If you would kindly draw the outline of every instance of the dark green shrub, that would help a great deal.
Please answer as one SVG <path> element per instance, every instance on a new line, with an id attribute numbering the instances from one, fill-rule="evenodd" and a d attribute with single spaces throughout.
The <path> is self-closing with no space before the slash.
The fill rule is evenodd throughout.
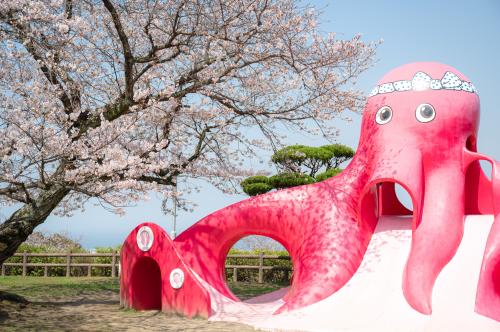
<path id="1" fill-rule="evenodd" d="M 57 248 L 53 248 L 42 246 L 36 246 L 24 243 L 19 248 L 18 253 L 65 253 Z M 66 264 L 66 256 L 54 257 L 36 257 L 28 256 L 28 263 L 35 263 Z M 66 276 L 66 267 L 60 266 L 55 267 L 48 267 L 48 276 Z M 44 276 L 44 267 L 27 267 L 27 276 Z M 11 275 L 22 275 L 22 266 L 6 266 L 6 274 Z M 71 267 L 71 276 L 82 276 L 86 275 L 86 267 Z M 20 256 L 11 256 L 5 263 L 22 263 L 24 257 Z M 72 263 L 87 263 L 92 258 L 84 257 L 72 257 Z M 86 249 L 81 248 L 74 248 L 70 251 L 73 253 L 87 253 Z"/>
<path id="2" fill-rule="evenodd" d="M 261 250 L 257 250 L 253 251 L 249 250 L 245 250 L 231 249 L 229 255 L 253 255 L 258 256 L 261 251 L 266 255 L 274 255 L 280 258 L 266 259 L 263 260 L 263 266 L 273 266 L 277 268 L 270 270 L 264 270 L 263 281 L 269 283 L 285 284 L 290 282 L 290 279 L 293 267 L 287 251 Z M 237 269 L 238 277 L 238 282 L 243 282 L 254 283 L 258 282 L 258 269 Z M 230 258 L 229 256 L 226 260 L 226 265 L 249 265 L 258 266 L 259 262 L 259 258 Z M 232 268 L 226 268 L 226 280 L 232 280 L 234 272 Z"/>
<path id="3" fill-rule="evenodd" d="M 268 183 L 268 177 L 261 175 L 257 175 L 255 176 L 251 176 L 247 178 L 240 183 L 243 187 L 244 186 L 251 184 L 260 183 Z"/>
<path id="4" fill-rule="evenodd" d="M 318 147 L 314 147 L 302 145 L 294 145 L 288 146 L 276 151 L 271 158 L 272 162 L 277 166 L 279 173 L 268 178 L 264 176 L 253 176 L 248 178 L 241 182 L 242 189 L 247 195 L 254 196 L 267 192 L 273 189 L 280 189 L 309 184 L 321 181 L 336 175 L 341 172 L 340 165 L 353 157 L 355 153 L 353 149 L 345 145 L 339 144 L 332 144 Z M 318 173 L 322 170 L 326 170 L 322 173 Z"/>
<path id="5" fill-rule="evenodd" d="M 341 173 L 342 171 L 342 169 L 336 168 L 331 168 L 324 172 L 317 174 L 315 178 L 317 182 L 320 182 L 337 175 Z"/>
<path id="6" fill-rule="evenodd" d="M 272 185 L 269 184 L 269 179 L 265 176 L 257 175 L 259 176 L 252 176 L 245 179 L 240 184 L 244 192 L 249 196 L 253 196 L 265 193 L 273 189 Z"/>
<path id="7" fill-rule="evenodd" d="M 310 184 L 316 182 L 314 178 L 306 174 L 296 173 L 279 173 L 269 178 L 269 182 L 273 185 L 272 186 L 278 189 L 287 188 L 301 185 Z"/>
<path id="8" fill-rule="evenodd" d="M 339 144 L 333 144 L 315 147 L 300 145 L 296 145 L 288 146 L 275 152 L 271 159 L 273 163 L 277 164 L 280 168 L 286 172 L 299 173 L 308 173 L 309 175 L 314 177 L 321 168 L 338 168 L 342 163 L 350 159 L 354 156 L 355 151 L 351 148 L 345 145 Z"/>
<path id="9" fill-rule="evenodd" d="M 119 262 L 119 258 L 118 256 L 120 252 L 121 248 L 121 245 L 114 247 L 99 247 L 95 249 L 96 253 L 113 253 L 113 252 L 117 253 L 116 261 L 115 263 L 117 267 Z M 101 268 L 94 267 L 92 270 L 92 275 L 95 276 L 111 276 L 111 267 Z M 95 263 L 100 264 L 111 264 L 112 262 L 112 257 L 96 257 L 94 260 Z M 116 273 L 118 273 L 117 270 Z"/>
<path id="10" fill-rule="evenodd" d="M 328 163 L 327 168 L 338 168 L 338 166 L 344 162 L 350 159 L 354 156 L 355 152 L 355 150 L 354 150 L 348 146 L 341 144 L 334 144 L 330 145 L 325 145 L 320 148 L 325 149 L 329 151 L 333 154 L 332 160 Z"/>
<path id="11" fill-rule="evenodd" d="M 64 246 L 59 245 L 59 243 L 70 243 L 67 241 L 60 241 L 61 235 L 57 234 L 56 236 L 45 237 L 37 235 L 35 245 L 29 243 L 24 243 L 18 248 L 18 253 L 56 253 L 61 254 L 70 253 L 90 253 L 77 243 L 69 250 Z M 77 264 L 110 264 L 113 257 L 71 257 L 71 262 Z M 36 257 L 28 256 L 28 263 L 49 263 L 66 264 L 67 260 L 67 256 L 51 257 Z M 111 267 L 92 267 L 92 276 L 111 276 Z M 59 267 L 48 267 L 48 276 L 66 276 L 66 266 Z M 120 262 L 118 256 L 121 246 L 113 247 L 97 248 L 95 253 L 108 253 L 117 252 L 116 265 Z M 71 276 L 87 276 L 88 272 L 88 267 L 84 266 L 72 267 L 71 268 Z M 44 276 L 44 267 L 27 267 L 27 276 Z M 22 266 L 6 266 L 6 275 L 22 275 Z M 5 263 L 22 263 L 24 257 L 20 256 L 12 256 Z M 56 239 L 58 245 L 52 245 L 54 239 Z M 39 240 L 42 238 L 43 242 Z M 44 241 L 47 239 L 51 241 Z"/>
<path id="12" fill-rule="evenodd" d="M 288 146 L 277 151 L 273 155 L 271 159 L 273 163 L 281 165 L 286 168 L 292 166 L 291 164 L 295 164 L 297 167 L 308 157 L 306 153 L 305 149 L 309 148 L 308 146 L 300 145 L 291 145 L 293 146 Z"/>
<path id="13" fill-rule="evenodd" d="M 242 186 L 243 190 L 246 194 L 250 196 L 254 196 L 262 194 L 268 192 L 274 188 L 270 185 L 266 183 L 251 183 L 253 184 L 248 184 L 244 186 Z"/>

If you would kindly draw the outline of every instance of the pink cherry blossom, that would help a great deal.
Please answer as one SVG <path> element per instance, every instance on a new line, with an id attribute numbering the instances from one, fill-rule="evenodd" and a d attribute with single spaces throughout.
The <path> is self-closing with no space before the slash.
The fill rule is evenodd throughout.
<path id="1" fill-rule="evenodd" d="M 350 85 L 358 75 L 372 64 L 376 43 L 364 43 L 358 35 L 349 40 L 340 40 L 332 33 L 325 36 L 318 28 L 318 14 L 311 8 L 303 8 L 292 0 L 245 0 L 221 1 L 167 0 L 163 1 L 129 0 L 76 1 L 68 0 L 5 0 L 0 2 L 0 166 L 0 205 L 21 204 L 19 212 L 27 215 L 28 234 L 51 213 L 69 214 L 75 209 L 82 208 L 90 197 L 97 197 L 102 204 L 119 212 L 122 206 L 142 200 L 151 191 L 160 192 L 167 198 L 178 194 L 172 189 L 179 174 L 186 178 L 202 178 L 227 191 L 233 191 L 232 179 L 252 173 L 245 165 L 248 158 L 258 159 L 261 149 L 279 146 L 282 138 L 277 129 L 283 126 L 296 130 L 332 136 L 336 134 L 329 121 L 340 116 L 346 110 L 359 111 L 364 96 Z M 2 228 L 17 230 L 15 213 L 0 228 L 0 252 L 12 252 L 14 245 L 2 237 Z"/>

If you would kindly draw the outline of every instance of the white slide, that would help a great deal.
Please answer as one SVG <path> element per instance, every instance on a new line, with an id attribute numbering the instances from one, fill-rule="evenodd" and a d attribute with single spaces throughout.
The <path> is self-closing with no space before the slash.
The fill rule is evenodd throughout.
<path id="1" fill-rule="evenodd" d="M 466 216 L 464 236 L 456 255 L 440 274 L 433 289 L 433 314 L 429 316 L 420 314 L 409 306 L 402 293 L 402 275 L 411 244 L 411 217 L 385 216 L 380 219 L 361 265 L 359 269 L 345 286 L 328 298 L 302 309 L 278 315 L 271 314 L 284 303 L 279 298 L 286 293 L 286 289 L 252 299 L 246 302 L 234 302 L 222 296 L 205 283 L 211 294 L 213 314 L 209 320 L 218 320 L 235 321 L 251 325 L 259 329 L 274 331 L 371 331 L 440 331 L 463 331 L 500 332 L 500 323 L 474 312 L 475 296 L 478 278 L 487 237 L 493 221 L 493 216 Z"/>

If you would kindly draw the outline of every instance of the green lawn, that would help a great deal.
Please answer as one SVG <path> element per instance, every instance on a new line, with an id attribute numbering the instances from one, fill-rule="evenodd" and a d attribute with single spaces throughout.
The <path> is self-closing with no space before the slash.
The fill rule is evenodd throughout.
<path id="1" fill-rule="evenodd" d="M 106 291 L 119 292 L 119 278 L 98 277 L 88 278 L 72 277 L 68 278 L 64 277 L 32 277 L 6 276 L 0 278 L 0 291 L 5 291 L 29 298 L 29 299 L 36 300 L 50 296 L 55 298 L 70 297 L 74 297 L 86 293 L 94 293 Z"/>
<path id="2" fill-rule="evenodd" d="M 107 277 L 94 277 L 90 278 L 84 277 L 32 277 L 6 276 L 0 278 L 0 291 L 4 291 L 16 294 L 27 298 L 31 300 L 36 300 L 49 297 L 58 298 L 69 298 L 78 296 L 84 294 L 93 293 L 110 292 L 119 293 L 119 279 Z M 243 300 L 279 289 L 288 285 L 286 284 L 275 284 L 265 283 L 261 284 L 240 282 L 236 283 L 229 281 L 228 285 L 235 295 Z"/>
<path id="3" fill-rule="evenodd" d="M 290 286 L 288 283 L 280 284 L 262 283 L 264 284 L 239 282 L 235 283 L 231 281 L 227 283 L 231 290 L 240 300 L 244 300 L 260 295 L 274 291 L 284 287 Z"/>

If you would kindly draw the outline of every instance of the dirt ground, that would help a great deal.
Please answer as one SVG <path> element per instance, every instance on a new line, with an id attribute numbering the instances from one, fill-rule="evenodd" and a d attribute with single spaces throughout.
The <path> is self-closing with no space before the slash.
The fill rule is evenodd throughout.
<path id="1" fill-rule="evenodd" d="M 217 322 L 211 322 L 201 319 L 187 319 L 182 317 L 170 315 L 157 311 L 138 312 L 131 310 L 120 309 L 118 295 L 112 292 L 103 292 L 94 294 L 84 294 L 77 298 L 40 301 L 35 301 L 25 305 L 8 301 L 0 301 L 0 330 L 5 331 L 204 331 L 208 332 L 217 331 L 254 331 L 254 329 L 245 325 Z"/>
<path id="2" fill-rule="evenodd" d="M 54 296 L 50 290 L 41 295 L 31 296 L 26 296 L 20 292 L 29 302 L 25 304 L 7 299 L 12 293 L 6 292 L 4 287 L 3 298 L 0 302 L 0 331 L 148 331 L 198 331 L 202 332 L 229 331 L 255 331 L 251 327 L 239 324 L 219 322 L 211 322 L 201 319 L 189 319 L 156 311 L 149 311 L 139 312 L 127 309 L 121 309 L 119 305 L 119 294 L 114 290 L 83 290 L 77 294 L 65 295 L 58 294 Z"/>

